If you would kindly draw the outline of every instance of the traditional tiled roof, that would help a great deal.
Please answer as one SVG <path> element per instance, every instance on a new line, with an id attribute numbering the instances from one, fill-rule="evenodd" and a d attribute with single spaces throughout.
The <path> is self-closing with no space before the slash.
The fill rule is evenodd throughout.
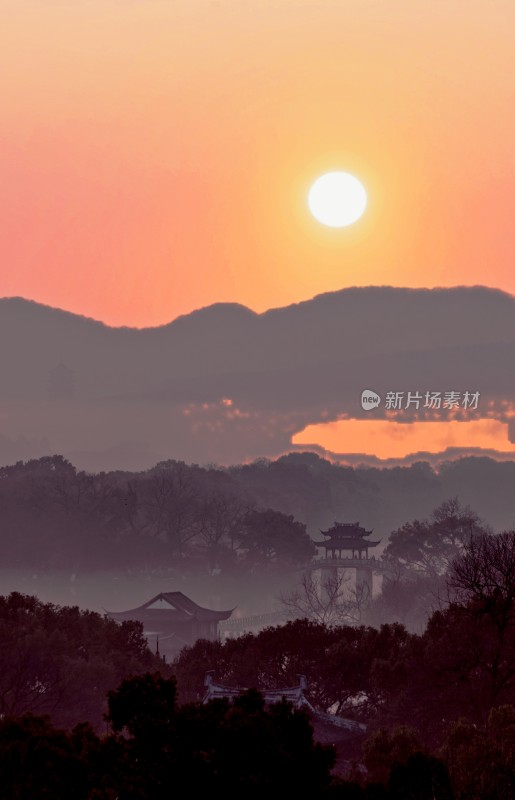
<path id="1" fill-rule="evenodd" d="M 379 544 L 380 540 L 375 541 L 371 540 L 355 539 L 343 537 L 339 538 L 336 536 L 328 540 L 322 541 L 314 541 L 314 544 L 319 547 L 339 547 L 349 549 L 362 549 L 366 547 L 373 547 Z"/>
<path id="2" fill-rule="evenodd" d="M 211 622 L 228 619 L 231 615 L 234 609 L 223 611 L 217 611 L 201 607 L 181 592 L 165 592 L 157 595 L 139 607 L 125 611 L 115 612 L 105 611 L 110 618 L 118 621 L 131 620 L 138 620 L 147 625 L 159 625 L 166 621 L 181 622 L 193 621 L 204 622 Z"/>
<path id="3" fill-rule="evenodd" d="M 357 522 L 353 523 L 349 522 L 341 522 L 335 521 L 332 527 L 325 531 L 321 530 L 320 532 L 325 536 L 341 539 L 342 538 L 361 538 L 372 534 L 373 530 L 368 531 Z"/>
<path id="4" fill-rule="evenodd" d="M 307 699 L 304 693 L 307 687 L 306 676 L 299 675 L 299 682 L 298 686 L 278 690 L 262 689 L 258 689 L 263 696 L 265 703 L 275 703 L 285 699 L 293 704 L 297 708 L 305 707 L 314 712 L 313 708 Z M 204 684 L 207 690 L 203 700 L 204 703 L 216 698 L 226 698 L 232 700 L 242 694 L 247 689 L 244 687 L 233 687 L 221 684 L 215 683 L 213 679 L 213 671 L 206 672 Z"/>

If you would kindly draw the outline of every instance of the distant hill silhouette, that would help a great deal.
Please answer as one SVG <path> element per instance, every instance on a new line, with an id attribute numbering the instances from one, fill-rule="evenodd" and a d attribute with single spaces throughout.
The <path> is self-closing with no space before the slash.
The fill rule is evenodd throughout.
<path id="1" fill-rule="evenodd" d="M 291 435 L 306 425 L 344 413 L 360 418 L 359 396 L 364 387 L 381 392 L 392 390 L 478 390 L 494 415 L 503 418 L 506 404 L 515 399 L 515 298 L 499 290 L 482 287 L 460 287 L 449 289 L 408 289 L 388 287 L 362 287 L 320 295 L 311 300 L 258 314 L 238 304 L 216 304 L 178 318 L 167 325 L 148 329 L 113 328 L 97 321 L 20 298 L 0 299 L 0 460 L 12 457 L 17 437 L 24 437 L 22 458 L 26 458 L 27 442 L 35 442 L 34 456 L 45 455 L 38 448 L 67 454 L 86 468 L 143 467 L 155 458 L 178 457 L 189 461 L 230 463 L 263 455 L 274 455 L 290 449 Z M 48 394 L 49 377 L 62 364 L 73 374 L 73 392 Z"/>

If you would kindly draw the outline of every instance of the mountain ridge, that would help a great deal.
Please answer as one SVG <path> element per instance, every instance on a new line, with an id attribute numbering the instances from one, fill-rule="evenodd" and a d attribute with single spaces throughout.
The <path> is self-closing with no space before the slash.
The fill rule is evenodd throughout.
<path id="1" fill-rule="evenodd" d="M 65 453 L 110 448 L 123 452 L 128 442 L 138 441 L 145 452 L 158 452 L 186 460 L 230 462 L 285 452 L 294 433 L 307 425 L 344 416 L 359 418 L 362 413 L 358 398 L 365 387 L 384 393 L 391 390 L 466 390 L 482 392 L 485 413 L 508 422 L 515 392 L 515 376 L 510 369 L 515 355 L 515 298 L 504 291 L 483 286 L 422 289 L 386 286 L 351 287 L 286 306 L 257 313 L 238 303 L 216 303 L 154 328 L 110 327 L 96 320 L 22 298 L 0 298 L 0 435 L 47 442 L 52 451 Z M 59 384 L 55 374 L 57 364 L 68 369 L 68 387 Z"/>
<path id="2" fill-rule="evenodd" d="M 318 305 L 321 302 L 336 301 L 344 297 L 355 297 L 366 294 L 370 296 L 381 293 L 395 295 L 417 295 L 421 297 L 439 294 L 451 296 L 459 292 L 473 296 L 490 296 L 515 302 L 515 295 L 498 288 L 482 284 L 468 285 L 459 285 L 448 287 L 414 287 L 394 286 L 390 284 L 372 284 L 364 286 L 351 286 L 336 290 L 319 293 L 310 298 L 280 306 L 274 306 L 259 313 L 242 303 L 220 301 L 185 312 L 166 322 L 149 326 L 113 325 L 91 316 L 17 295 L 0 297 L 0 312 L 7 306 L 11 306 L 17 311 L 29 307 L 48 312 L 56 312 L 65 316 L 84 320 L 111 330 L 154 331 L 158 329 L 169 328 L 177 322 L 190 317 L 217 315 L 219 311 L 230 312 L 236 311 L 253 318 L 264 317 L 285 311 L 292 311 Z"/>

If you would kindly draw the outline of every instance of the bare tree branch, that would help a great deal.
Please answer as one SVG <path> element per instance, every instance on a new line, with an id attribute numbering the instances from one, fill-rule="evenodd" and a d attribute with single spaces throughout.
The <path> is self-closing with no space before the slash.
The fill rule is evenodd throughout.
<path id="1" fill-rule="evenodd" d="M 352 588 L 351 577 L 343 570 L 336 570 L 329 575 L 322 577 L 320 581 L 316 580 L 312 573 L 305 573 L 302 578 L 298 587 L 287 595 L 281 595 L 279 599 L 285 609 L 293 616 L 306 618 L 330 626 L 346 624 L 358 624 L 361 620 L 362 611 L 369 599 L 369 591 L 366 584 L 358 584 Z"/>

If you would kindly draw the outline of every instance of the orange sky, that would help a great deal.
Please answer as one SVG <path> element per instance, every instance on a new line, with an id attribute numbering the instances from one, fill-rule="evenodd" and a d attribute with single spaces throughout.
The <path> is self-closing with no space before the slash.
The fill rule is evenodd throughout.
<path id="1" fill-rule="evenodd" d="M 515 2 L 507 0 L 247 0 L 0 0 L 0 140 L 0 296 L 19 295 L 117 324 L 140 326 L 162 324 L 185 312 L 216 301 L 237 301 L 260 311 L 352 285 L 384 284 L 424 286 L 482 283 L 515 292 L 513 257 L 515 238 Z M 326 229 L 309 217 L 305 199 L 310 184 L 321 172 L 335 168 L 355 172 L 367 187 L 370 208 L 352 229 Z"/>

